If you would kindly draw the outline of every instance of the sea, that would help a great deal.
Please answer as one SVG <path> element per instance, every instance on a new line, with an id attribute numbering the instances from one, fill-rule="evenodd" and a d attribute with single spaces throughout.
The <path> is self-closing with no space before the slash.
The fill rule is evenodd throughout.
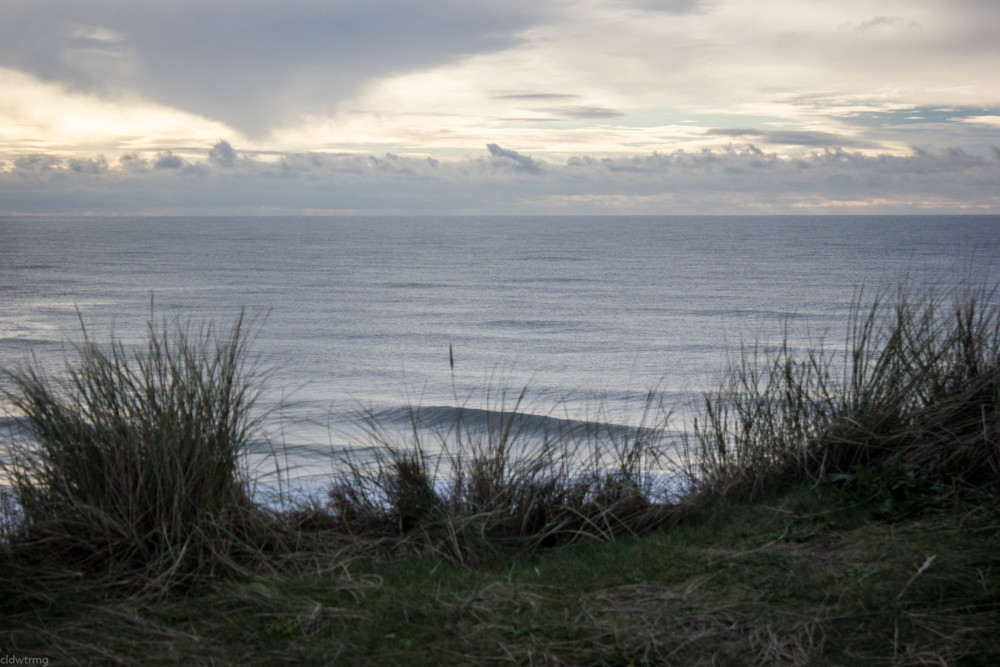
<path id="1" fill-rule="evenodd" d="M 669 428 L 684 432 L 704 391 L 712 389 L 741 345 L 769 345 L 786 338 L 795 346 L 843 347 L 851 304 L 856 298 L 904 283 L 945 292 L 965 282 L 993 282 L 1000 278 L 1000 216 L 794 216 L 292 217 L 0 217 L 0 368 L 19 368 L 30 361 L 56 377 L 75 361 L 84 326 L 91 340 L 142 347 L 150 318 L 228 327 L 243 310 L 253 325 L 252 356 L 268 378 L 261 400 L 267 446 L 282 453 L 284 474 L 310 484 L 329 478 L 342 463 L 341 454 L 370 446 L 363 424 L 369 417 L 405 432 L 415 408 L 433 416 L 423 429 L 454 417 L 456 410 L 484 418 L 512 409 L 553 423 L 603 420 L 620 427 L 640 424 L 650 396 L 673 413 Z M 20 416 L 0 407 L 6 430 L 15 429 Z"/>

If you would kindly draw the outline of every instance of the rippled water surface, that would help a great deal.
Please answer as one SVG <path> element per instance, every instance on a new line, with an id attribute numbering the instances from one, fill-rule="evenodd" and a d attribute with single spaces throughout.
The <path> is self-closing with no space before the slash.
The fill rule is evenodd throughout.
<path id="1" fill-rule="evenodd" d="M 668 401 L 682 403 L 707 385 L 723 367 L 726 348 L 757 337 L 774 341 L 790 317 L 795 339 L 822 336 L 840 345 L 853 292 L 862 282 L 873 287 L 907 279 L 950 287 L 965 276 L 994 279 L 1000 258 L 1000 216 L 864 217 L 802 217 L 234 218 L 0 218 L 0 366 L 17 365 L 31 352 L 55 371 L 80 331 L 77 310 L 94 338 L 106 341 L 111 331 L 128 343 L 141 342 L 152 299 L 156 314 L 228 322 L 243 308 L 263 318 L 254 347 L 265 365 L 275 368 L 267 401 L 284 400 L 281 440 L 302 460 L 344 445 L 343 428 L 359 405 L 397 416 L 406 405 L 495 407 L 497 386 L 517 388 L 530 381 L 535 398 L 524 408 L 571 420 L 593 415 L 600 403 L 613 421 L 629 422 L 647 387 L 659 385 Z M 486 386 L 493 386 L 493 406 L 481 394 Z"/>

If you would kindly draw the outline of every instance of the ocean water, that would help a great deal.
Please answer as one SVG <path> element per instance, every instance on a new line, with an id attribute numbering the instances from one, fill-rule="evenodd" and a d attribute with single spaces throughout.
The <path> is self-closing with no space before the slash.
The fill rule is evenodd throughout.
<path id="1" fill-rule="evenodd" d="M 832 347 L 842 344 L 851 300 L 862 283 L 871 289 L 905 280 L 951 288 L 964 278 L 994 280 L 1000 277 L 1000 216 L 599 217 L 71 218 L 0 217 L 0 366 L 15 367 L 31 353 L 55 374 L 80 337 L 80 317 L 95 340 L 104 341 L 113 333 L 127 344 L 143 342 L 152 300 L 155 315 L 227 324 L 244 308 L 259 320 L 253 349 L 273 372 L 264 403 L 282 406 L 266 423 L 302 475 L 324 473 L 332 452 L 355 443 L 351 424 L 359 409 L 377 412 L 388 423 L 402 421 L 408 406 L 424 405 L 444 414 L 458 405 L 494 410 L 503 391 L 531 387 L 523 410 L 570 420 L 600 418 L 626 425 L 635 422 L 647 390 L 654 387 L 679 413 L 720 375 L 729 351 L 744 341 L 780 339 L 787 324 L 795 344 L 824 337 Z"/>

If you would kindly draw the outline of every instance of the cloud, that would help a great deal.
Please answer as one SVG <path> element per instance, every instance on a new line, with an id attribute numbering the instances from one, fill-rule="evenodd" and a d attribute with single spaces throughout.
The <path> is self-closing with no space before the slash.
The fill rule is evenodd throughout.
<path id="1" fill-rule="evenodd" d="M 621 111 L 604 107 L 596 106 L 568 106 L 566 107 L 556 107 L 545 111 L 561 116 L 574 119 L 603 119 L 620 117 L 624 115 Z"/>
<path id="2" fill-rule="evenodd" d="M 537 173 L 540 171 L 539 167 L 531 157 L 522 155 L 512 150 L 505 149 L 494 143 L 489 143 L 486 147 L 491 156 L 495 157 L 494 163 L 506 166 L 512 163 L 516 171 L 521 171 L 531 173 Z"/>
<path id="3" fill-rule="evenodd" d="M 107 160 L 103 155 L 96 158 L 72 158 L 67 161 L 67 165 L 70 170 L 78 173 L 97 174 L 107 171 L 109 167 Z"/>
<path id="4" fill-rule="evenodd" d="M 545 123 L 567 121 L 609 119 L 623 117 L 624 113 L 618 110 L 605 107 L 576 105 L 577 106 L 564 106 L 534 107 L 526 110 L 532 115 L 520 116 L 504 116 L 504 121 L 511 122 L 536 123 Z"/>
<path id="5" fill-rule="evenodd" d="M 22 152 L 48 151 L 76 155 L 172 149 L 186 160 L 193 157 L 183 149 L 225 138 L 248 150 L 394 151 L 450 158 L 488 143 L 531 148 L 532 156 L 662 151 L 713 143 L 701 128 L 767 128 L 771 133 L 728 136 L 787 153 L 824 146 L 905 152 L 908 145 L 981 147 L 996 139 L 939 119 L 930 132 L 918 119 L 883 119 L 869 124 L 850 113 L 863 103 L 873 108 L 920 110 L 947 107 L 984 109 L 1000 99 L 996 70 L 1000 4 L 994 0 L 951 0 L 800 3 L 795 0 L 709 0 L 614 0 L 469 2 L 465 0 L 290 0 L 278 3 L 267 0 L 0 0 L 0 87 L 6 93 L 0 101 L 0 159 L 11 160 Z M 777 134 L 773 128 L 801 128 L 815 134 Z"/>
<path id="6" fill-rule="evenodd" d="M 504 94 L 494 95 L 494 98 L 503 100 L 507 99 L 512 100 L 545 101 L 559 101 L 575 99 L 580 96 L 569 94 L 543 93 L 518 93 L 516 94 Z"/>
<path id="7" fill-rule="evenodd" d="M 63 161 L 59 158 L 55 156 L 46 154 L 30 154 L 20 156 L 14 160 L 14 165 L 17 170 L 29 172 L 43 172 L 58 168 L 63 165 Z"/>
<path id="8" fill-rule="evenodd" d="M 617 118 L 625 115 L 622 111 L 604 106 L 581 104 L 568 104 L 581 99 L 580 95 L 561 93 L 527 92 L 523 93 L 505 93 L 492 95 L 492 99 L 510 103 L 522 102 L 531 103 L 522 108 L 512 107 L 520 111 L 528 111 L 537 115 L 524 117 L 517 117 L 505 116 L 504 120 L 513 120 L 525 122 L 548 122 L 562 120 L 581 120 Z M 539 103 L 552 103 L 547 106 L 530 106 Z"/>
<path id="9" fill-rule="evenodd" d="M 701 0 L 629 0 L 624 4 L 649 11 L 665 12 L 675 14 L 681 14 L 690 13 L 700 9 L 705 3 Z"/>
<path id="10" fill-rule="evenodd" d="M 846 25 L 855 32 L 860 33 L 883 29 L 892 30 L 900 30 L 921 29 L 920 25 L 916 22 L 899 16 L 878 16 L 855 25 L 850 23 Z"/>
<path id="11" fill-rule="evenodd" d="M 127 173 L 132 173 L 145 171 L 148 167 L 148 162 L 143 156 L 136 152 L 123 153 L 119 158 L 118 165 L 120 170 Z"/>
<path id="12" fill-rule="evenodd" d="M 424 214 L 539 214 L 638 213 L 649 214 L 845 212 L 914 213 L 972 211 L 1000 214 L 1000 149 L 994 147 L 988 158 L 957 149 L 938 151 L 916 150 L 906 156 L 868 155 L 843 149 L 817 150 L 797 158 L 783 157 L 751 145 L 714 150 L 656 153 L 618 158 L 579 156 L 562 161 L 540 161 L 491 143 L 483 155 L 448 161 L 416 156 L 303 152 L 257 158 L 233 149 L 238 157 L 229 167 L 211 159 L 206 149 L 201 160 L 183 160 L 174 154 L 128 155 L 106 169 L 75 170 L 71 161 L 45 156 L 20 158 L 11 170 L 0 172 L 0 213 L 203 214 L 288 214 L 321 213 Z"/>
<path id="13" fill-rule="evenodd" d="M 873 148 L 879 145 L 873 142 L 833 133 L 814 131 L 765 130 L 738 128 L 714 128 L 706 131 L 705 134 L 713 136 L 742 137 L 755 137 L 764 143 L 795 146 L 834 147 Z"/>
<path id="14" fill-rule="evenodd" d="M 212 148 L 209 152 L 208 159 L 211 163 L 227 168 L 232 168 L 235 164 L 237 156 L 236 152 L 228 141 L 223 140 L 219 140 Z"/>
<path id="15" fill-rule="evenodd" d="M 515 44 L 517 32 L 536 21 L 543 11 L 526 2 L 471 3 L 460 0 L 342 0 L 335 2 L 294 0 L 278 3 L 261 0 L 152 0 L 145 2 L 54 0 L 6 0 L 0 30 L 0 64 L 78 89 L 110 96 L 133 90 L 147 99 L 226 123 L 244 132 L 257 134 L 306 112 L 333 108 L 371 80 L 387 75 L 437 65 L 462 56 L 499 50 Z"/>
<path id="16" fill-rule="evenodd" d="M 972 116 L 959 119 L 962 122 L 986 126 L 992 128 L 1000 129 L 1000 115 L 993 115 L 989 116 Z"/>
<path id="17" fill-rule="evenodd" d="M 184 161 L 179 157 L 168 151 L 158 153 L 153 164 L 154 169 L 179 169 L 184 167 Z"/>

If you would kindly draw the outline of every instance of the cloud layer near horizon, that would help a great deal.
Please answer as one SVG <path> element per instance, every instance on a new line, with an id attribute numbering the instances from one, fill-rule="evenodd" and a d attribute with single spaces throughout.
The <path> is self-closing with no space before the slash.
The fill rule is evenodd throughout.
<path id="1" fill-rule="evenodd" d="M 201 211 L 206 210 L 365 211 L 538 211 L 813 210 L 996 210 L 995 149 L 1000 143 L 1000 6 L 995 0 L 606 0 L 508 0 L 503 3 L 460 0 L 144 0 L 0 0 L 0 181 L 1 211 Z M 219 138 L 239 148 L 227 154 Z"/>
<path id="2" fill-rule="evenodd" d="M 956 149 L 937 152 L 916 151 L 904 156 L 872 156 L 844 150 L 820 150 L 794 159 L 767 153 L 750 144 L 712 151 L 660 153 L 622 158 L 577 156 L 561 162 L 540 160 L 491 143 L 482 155 L 453 161 L 411 157 L 306 153 L 260 156 L 242 152 L 222 140 L 194 160 L 171 153 L 127 154 L 112 164 L 102 157 L 62 159 L 46 155 L 24 156 L 0 176 L 0 199 L 7 214 L 277 214 L 517 214 L 878 213 L 1000 212 L 1000 148 L 988 159 Z"/>

